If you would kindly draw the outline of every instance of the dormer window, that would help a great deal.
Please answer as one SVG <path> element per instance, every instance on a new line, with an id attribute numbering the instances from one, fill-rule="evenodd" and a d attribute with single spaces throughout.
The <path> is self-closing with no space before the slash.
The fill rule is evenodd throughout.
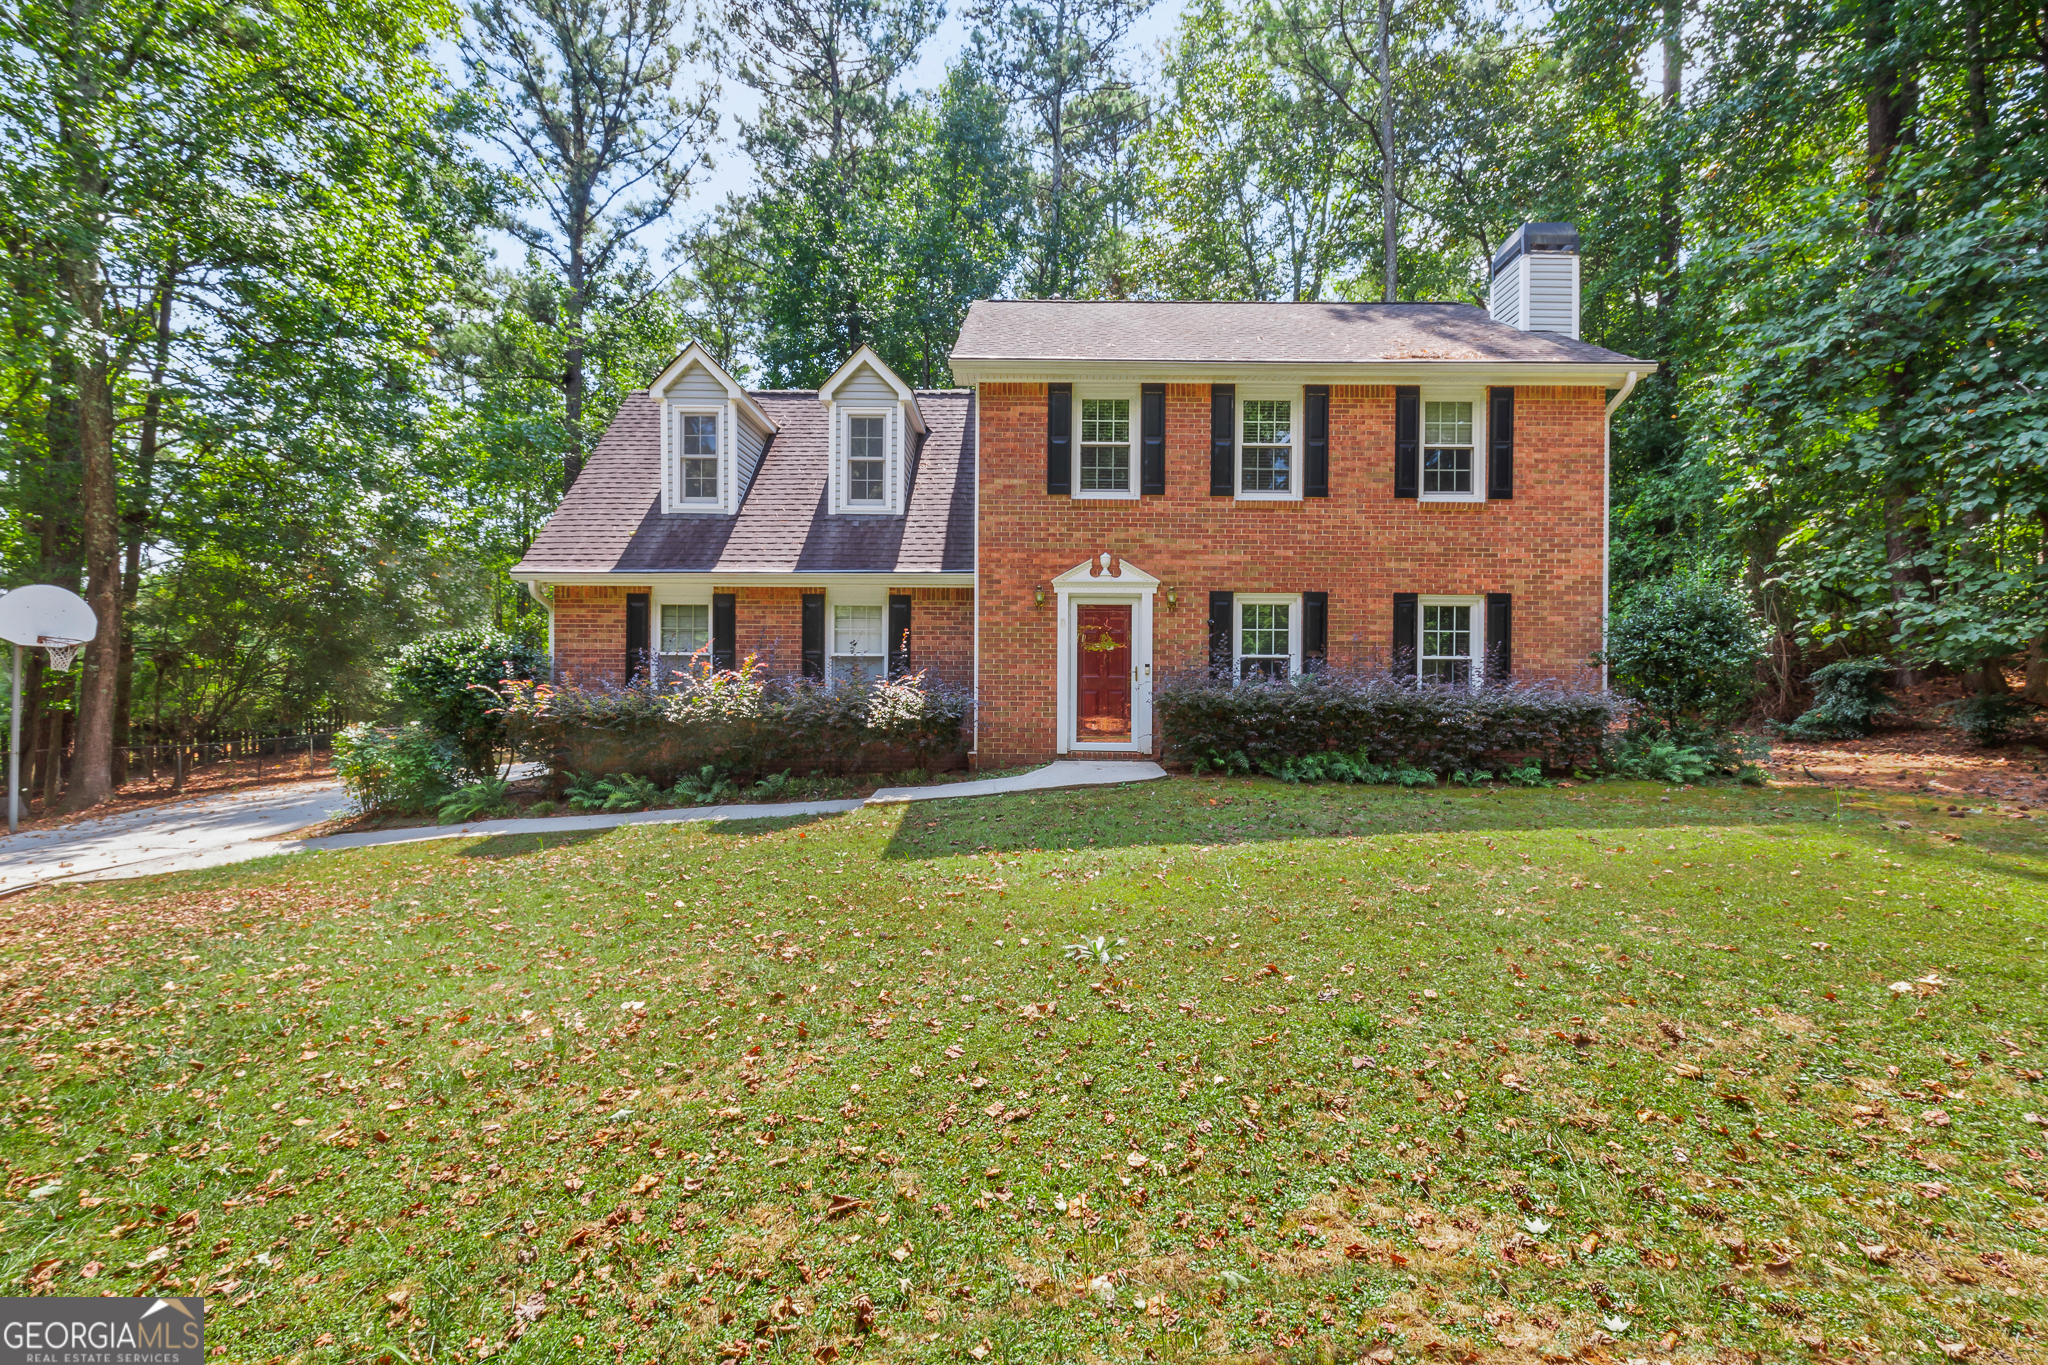
<path id="1" fill-rule="evenodd" d="M 684 410 L 677 413 L 680 424 L 679 445 L 681 464 L 681 499 L 687 503 L 717 504 L 720 495 L 719 416 L 714 413 L 701 413 Z"/>
<path id="2" fill-rule="evenodd" d="M 886 489 L 889 421 L 886 414 L 849 414 L 848 421 L 846 486 L 848 503 L 855 506 L 880 507 L 887 502 Z"/>
<path id="3" fill-rule="evenodd" d="M 819 400 L 826 405 L 830 446 L 830 510 L 833 515 L 903 516 L 915 475 L 917 440 L 926 430 L 914 393 L 872 350 L 864 346 L 819 388 Z"/>
<path id="4" fill-rule="evenodd" d="M 744 500 L 776 425 L 750 396 L 701 346 L 693 342 L 665 369 L 647 392 L 661 413 L 661 511 L 670 514 L 734 514 Z"/>

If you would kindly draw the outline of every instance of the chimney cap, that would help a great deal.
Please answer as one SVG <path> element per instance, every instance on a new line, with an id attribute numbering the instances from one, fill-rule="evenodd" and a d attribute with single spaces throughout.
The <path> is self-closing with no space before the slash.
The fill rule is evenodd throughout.
<path id="1" fill-rule="evenodd" d="M 1565 223 L 1537 222 L 1523 224 L 1509 237 L 1492 259 L 1492 270 L 1495 275 L 1523 252 L 1558 252 L 1577 254 L 1580 246 L 1579 232 L 1574 225 Z"/>

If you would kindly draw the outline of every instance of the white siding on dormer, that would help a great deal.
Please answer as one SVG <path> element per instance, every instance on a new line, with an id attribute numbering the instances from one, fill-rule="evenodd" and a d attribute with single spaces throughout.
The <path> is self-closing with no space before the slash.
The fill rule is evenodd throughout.
<path id="1" fill-rule="evenodd" d="M 664 395 L 668 402 L 714 405 L 724 405 L 729 396 L 725 388 L 714 375 L 700 365 L 693 364 L 670 384 Z"/>
<path id="2" fill-rule="evenodd" d="M 764 435 L 735 411 L 735 436 L 734 447 L 738 477 L 737 501 L 743 501 L 760 464 L 766 445 Z"/>
<path id="3" fill-rule="evenodd" d="M 1575 338 L 1579 335 L 1578 258 L 1576 254 L 1556 252 L 1525 253 L 1528 330 L 1557 332 Z"/>
<path id="4" fill-rule="evenodd" d="M 840 403 L 856 406 L 896 406 L 899 402 L 897 390 L 870 367 L 864 365 L 839 386 L 833 396 Z"/>

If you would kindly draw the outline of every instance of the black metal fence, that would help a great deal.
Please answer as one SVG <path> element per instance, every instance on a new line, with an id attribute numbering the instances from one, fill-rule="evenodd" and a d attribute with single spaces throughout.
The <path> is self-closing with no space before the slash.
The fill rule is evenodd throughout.
<path id="1" fill-rule="evenodd" d="M 202 773 L 231 781 L 315 774 L 331 762 L 333 730 L 272 734 L 228 733 L 202 740 L 170 739 L 119 747 L 114 750 L 116 784 L 169 782 L 171 791 L 182 790 L 191 776 Z M 65 744 L 52 765 L 50 747 L 22 750 L 20 775 L 24 810 L 38 800 L 53 801 L 67 788 L 74 745 Z M 4 801 L 7 752 L 4 731 L 0 731 L 0 801 Z"/>

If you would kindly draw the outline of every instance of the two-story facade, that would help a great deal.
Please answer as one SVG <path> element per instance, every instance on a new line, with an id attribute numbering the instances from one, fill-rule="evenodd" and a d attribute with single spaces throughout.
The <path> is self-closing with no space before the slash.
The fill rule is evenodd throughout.
<path id="1" fill-rule="evenodd" d="M 1576 234 L 1533 224 L 1496 257 L 1492 305 L 987 300 L 971 307 L 950 361 L 961 390 L 913 392 L 865 350 L 815 393 L 745 392 L 694 346 L 622 412 L 517 574 L 551 605 L 557 668 L 570 676 L 620 675 L 631 658 L 673 658 L 704 645 L 722 666 L 750 652 L 780 671 L 818 679 L 926 667 L 976 690 L 979 764 L 1157 753 L 1150 692 L 1172 670 L 1291 676 L 1326 662 L 1382 662 L 1455 687 L 1491 675 L 1584 678 L 1603 639 L 1606 600 L 1607 419 L 1649 364 L 1578 341 Z"/>

